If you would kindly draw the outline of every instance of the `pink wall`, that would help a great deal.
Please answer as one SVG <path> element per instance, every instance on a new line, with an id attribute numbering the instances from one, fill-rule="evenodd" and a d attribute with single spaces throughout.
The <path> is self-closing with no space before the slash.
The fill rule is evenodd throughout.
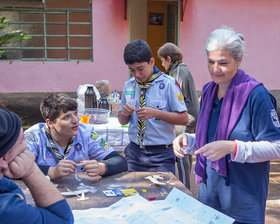
<path id="1" fill-rule="evenodd" d="M 116 89 L 121 90 L 128 77 L 128 71 L 126 66 L 123 61 L 123 50 L 128 41 L 128 20 L 124 20 L 124 4 L 120 4 L 119 1 L 110 0 L 104 1 L 93 1 L 93 52 L 94 58 L 93 62 L 79 62 L 81 63 L 72 62 L 1 62 L 0 88 L 0 92 L 43 92 L 76 91 L 77 87 L 81 84 L 89 83 L 94 84 L 99 80 L 108 79 L 112 86 L 112 90 Z"/>
<path id="2" fill-rule="evenodd" d="M 203 85 L 210 80 L 209 74 L 207 70 L 207 60 L 204 51 L 205 42 L 211 31 L 223 25 L 233 28 L 243 34 L 246 42 L 245 53 L 241 67 L 250 75 L 263 82 L 268 89 L 280 89 L 279 67 L 278 65 L 280 45 L 280 0 L 271 0 L 267 1 L 261 0 L 237 0 L 233 1 L 217 0 L 188 0 L 184 17 L 184 21 L 180 23 L 180 37 L 179 44 L 184 53 L 184 61 L 189 66 L 194 77 L 197 89 L 201 89 Z"/>
<path id="3" fill-rule="evenodd" d="M 184 53 L 184 60 L 191 70 L 194 77 L 197 89 L 201 90 L 203 84 L 210 80 L 207 68 L 207 63 L 206 56 L 204 52 L 204 45 L 208 36 L 212 30 L 223 25 L 231 27 L 244 34 L 246 42 L 246 48 L 243 62 L 241 66 L 250 75 L 263 82 L 268 89 L 280 89 L 280 81 L 278 71 L 278 63 L 280 44 L 280 0 L 237 0 L 233 1 L 217 0 L 188 0 L 185 12 L 184 21 L 180 23 L 180 37 L 179 44 Z M 31 92 L 62 91 L 76 91 L 79 84 L 90 83 L 95 84 L 96 80 L 108 79 L 112 85 L 112 89 L 122 90 L 123 85 L 128 77 L 128 71 L 122 57 L 124 48 L 128 41 L 129 35 L 129 27 L 128 20 L 124 20 L 124 1 L 109 0 L 103 1 L 93 0 L 93 44 L 94 62 L 14 62 L 10 64 L 9 62 L 1 62 L 0 88 L 0 92 Z"/>

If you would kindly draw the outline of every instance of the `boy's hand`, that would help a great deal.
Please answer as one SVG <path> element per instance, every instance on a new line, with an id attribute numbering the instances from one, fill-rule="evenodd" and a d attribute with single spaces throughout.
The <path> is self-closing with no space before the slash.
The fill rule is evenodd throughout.
<path id="1" fill-rule="evenodd" d="M 154 117 L 156 117 L 156 111 L 158 110 L 150 107 L 144 107 L 139 109 L 136 112 L 137 115 L 140 120 L 145 120 L 150 119 Z"/>
<path id="2" fill-rule="evenodd" d="M 95 160 L 85 160 L 80 162 L 84 167 L 85 171 L 88 176 L 94 178 L 92 179 L 96 180 L 100 179 L 103 174 L 105 173 L 106 169 L 106 165 L 103 163 L 99 163 Z"/>
<path id="3" fill-rule="evenodd" d="M 69 176 L 75 173 L 75 170 L 78 165 L 73 161 L 71 160 L 60 160 L 56 167 L 50 167 L 48 172 L 48 176 L 52 179 L 59 179 L 66 176 Z"/>
<path id="4" fill-rule="evenodd" d="M 121 111 L 121 114 L 124 116 L 128 117 L 132 115 L 132 113 L 137 109 L 135 107 L 129 104 L 125 104 Z"/>

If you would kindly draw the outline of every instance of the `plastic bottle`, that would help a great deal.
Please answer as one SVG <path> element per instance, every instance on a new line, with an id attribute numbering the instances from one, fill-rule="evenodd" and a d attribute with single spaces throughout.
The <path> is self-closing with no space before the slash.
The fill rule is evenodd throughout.
<path id="1" fill-rule="evenodd" d="M 101 97 L 99 103 L 99 108 L 105 109 L 109 110 L 109 104 L 107 98 L 107 94 L 101 94 Z"/>
<path id="2" fill-rule="evenodd" d="M 93 89 L 93 86 L 88 86 L 86 91 L 85 94 L 85 108 L 97 108 L 97 100 L 96 95 Z"/>

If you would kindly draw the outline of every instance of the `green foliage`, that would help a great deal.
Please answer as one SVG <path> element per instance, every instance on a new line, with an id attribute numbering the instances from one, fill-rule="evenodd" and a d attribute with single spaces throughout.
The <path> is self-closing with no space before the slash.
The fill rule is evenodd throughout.
<path id="1" fill-rule="evenodd" d="M 0 47 L 2 47 L 4 45 L 10 44 L 22 41 L 27 39 L 31 39 L 31 37 L 27 35 L 27 32 L 25 31 L 20 30 L 16 30 L 9 32 L 5 32 L 4 30 L 10 26 L 9 20 L 6 19 L 6 17 L 0 17 Z M 0 50 L 0 56 L 4 54 L 5 52 L 6 51 Z"/>

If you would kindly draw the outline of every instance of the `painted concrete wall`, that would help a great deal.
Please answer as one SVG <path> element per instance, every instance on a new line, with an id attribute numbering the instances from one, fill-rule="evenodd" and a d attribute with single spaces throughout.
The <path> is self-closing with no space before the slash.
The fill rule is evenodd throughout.
<path id="1" fill-rule="evenodd" d="M 261 0 L 237 0 L 233 1 L 217 0 L 188 0 L 184 17 L 184 21 L 180 23 L 180 37 L 179 44 L 184 53 L 184 60 L 190 68 L 194 77 L 197 89 L 201 89 L 204 83 L 211 80 L 207 68 L 207 60 L 204 51 L 205 42 L 211 31 L 223 25 L 233 28 L 244 35 L 246 43 L 245 53 L 241 67 L 250 75 L 263 82 L 268 89 L 280 89 L 279 67 L 278 63 L 280 46 L 280 0 L 271 0 L 267 1 Z"/>
<path id="2" fill-rule="evenodd" d="M 208 36 L 212 30 L 223 25 L 231 27 L 244 34 L 246 42 L 246 48 L 243 62 L 241 66 L 250 75 L 263 82 L 268 89 L 280 89 L 280 81 L 278 71 L 278 63 L 280 44 L 280 0 L 237 0 L 233 1 L 217 0 L 188 0 L 186 8 L 183 22 L 180 22 L 180 30 L 179 45 L 182 49 L 184 53 L 184 60 L 191 70 L 193 74 L 197 89 L 201 90 L 203 84 L 210 80 L 209 74 L 207 70 L 207 63 L 206 56 L 204 52 L 204 45 Z M 76 91 L 79 84 L 90 83 L 95 84 L 96 80 L 108 79 L 112 85 L 112 89 L 122 90 L 123 85 L 128 77 L 128 71 L 122 57 L 124 48 L 129 40 L 129 27 L 128 20 L 124 20 L 124 1 L 120 0 L 93 0 L 93 36 L 94 62 L 20 62 L 1 62 L 0 85 L 0 92 L 71 92 Z"/>
<path id="3" fill-rule="evenodd" d="M 128 41 L 128 20 L 124 20 L 124 3 L 121 5 L 119 1 L 111 0 L 101 1 L 97 0 L 93 1 L 93 52 L 94 62 L 79 62 L 81 63 L 72 62 L 1 62 L 0 88 L 0 92 L 72 92 L 76 90 L 80 84 L 90 83 L 93 84 L 99 80 L 108 79 L 112 86 L 112 90 L 116 89 L 121 90 L 128 77 L 128 72 L 127 67 L 123 61 L 123 50 Z"/>

